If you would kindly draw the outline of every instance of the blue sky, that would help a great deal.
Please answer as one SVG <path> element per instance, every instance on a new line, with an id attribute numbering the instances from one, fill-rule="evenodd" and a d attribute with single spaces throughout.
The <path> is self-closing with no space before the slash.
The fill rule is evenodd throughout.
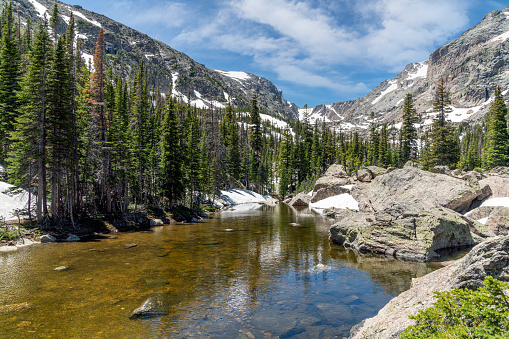
<path id="1" fill-rule="evenodd" d="M 364 95 L 383 81 L 398 73 L 409 63 L 427 60 L 431 52 L 454 38 L 481 20 L 483 16 L 493 10 L 501 10 L 507 6 L 503 1 L 477 0 L 227 0 L 112 0 L 74 0 L 68 2 L 107 16 L 153 37 L 188 55 L 209 68 L 233 71 L 244 71 L 264 77 L 276 84 L 287 100 L 295 103 L 300 107 L 355 99 Z"/>

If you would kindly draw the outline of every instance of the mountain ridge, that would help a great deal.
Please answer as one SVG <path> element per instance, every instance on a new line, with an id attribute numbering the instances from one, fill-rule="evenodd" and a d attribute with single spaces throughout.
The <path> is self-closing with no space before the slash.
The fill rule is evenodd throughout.
<path id="1" fill-rule="evenodd" d="M 435 50 L 428 59 L 422 62 L 408 64 L 402 71 L 393 78 L 384 81 L 365 96 L 358 99 L 324 105 L 318 105 L 309 109 L 311 117 L 328 121 L 343 129 L 367 129 L 371 122 L 369 116 L 372 111 L 378 123 L 395 123 L 399 121 L 402 111 L 403 98 L 408 93 L 412 93 L 417 111 L 423 115 L 421 123 L 425 126 L 431 122 L 431 112 L 434 90 L 440 78 L 444 78 L 451 97 L 453 111 L 448 118 L 454 122 L 466 121 L 473 122 L 480 121 L 487 112 L 496 87 L 501 86 L 505 91 L 509 86 L 509 6 L 501 11 L 496 10 L 489 13 L 476 25 L 462 33 L 459 37 Z M 302 108 L 299 115 L 303 116 Z"/>
<path id="2" fill-rule="evenodd" d="M 89 11 L 80 6 L 67 4 L 59 1 L 47 0 L 12 0 L 13 7 L 19 14 L 23 25 L 29 17 L 35 22 L 41 19 L 45 13 L 49 17 L 56 2 L 59 10 L 58 33 L 64 33 L 72 11 L 76 22 L 76 32 L 83 42 L 85 60 L 91 60 L 100 26 L 104 29 L 106 41 L 107 64 L 112 67 L 115 74 L 121 74 L 125 77 L 132 76 L 142 59 L 147 68 L 151 85 L 156 86 L 166 93 L 173 82 L 173 94 L 180 97 L 185 101 L 190 97 L 193 104 L 200 108 L 217 107 L 225 107 L 230 99 L 235 107 L 250 107 L 252 94 L 257 95 L 260 109 L 270 114 L 284 118 L 296 119 L 298 114 L 298 107 L 284 99 L 282 92 L 273 83 L 266 79 L 250 73 L 230 71 L 223 72 L 210 69 L 181 52 L 176 50 L 164 43 L 103 15 Z M 243 73 L 243 79 L 236 78 L 229 75 L 237 73 Z M 0 4 L 5 6 L 8 0 L 0 0 Z"/>

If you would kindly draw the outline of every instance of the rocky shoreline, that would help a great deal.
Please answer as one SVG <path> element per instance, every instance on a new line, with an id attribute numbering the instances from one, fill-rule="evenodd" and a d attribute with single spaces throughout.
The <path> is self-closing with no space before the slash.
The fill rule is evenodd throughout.
<path id="1" fill-rule="evenodd" d="M 503 281 L 509 281 L 509 167 L 498 167 L 483 173 L 473 171 L 466 173 L 452 172 L 446 167 L 436 167 L 432 172 L 422 171 L 409 163 L 402 169 L 391 168 L 385 169 L 372 166 L 359 170 L 356 176 L 348 176 L 340 164 L 331 166 L 322 178 L 318 179 L 311 194 L 300 194 L 285 203 L 295 206 L 317 206 L 320 201 L 330 200 L 333 204 L 320 212 L 336 219 L 329 232 L 329 238 L 333 242 L 358 252 L 414 261 L 427 261 L 440 259 L 439 250 L 475 246 L 465 257 L 423 277 L 413 280 L 411 289 L 392 299 L 375 317 L 367 319 L 352 329 L 350 338 L 398 338 L 402 331 L 414 322 L 407 317 L 429 306 L 434 302 L 433 292 L 450 290 L 455 287 L 476 289 L 481 286 L 484 278 L 488 275 Z M 345 194 L 358 203 L 358 209 L 353 209 L 337 203 L 344 200 Z M 334 196 L 343 198 L 334 200 Z"/>

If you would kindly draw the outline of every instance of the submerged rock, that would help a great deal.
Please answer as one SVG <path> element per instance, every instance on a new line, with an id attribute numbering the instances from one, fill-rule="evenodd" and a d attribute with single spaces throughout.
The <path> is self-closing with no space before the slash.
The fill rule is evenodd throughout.
<path id="1" fill-rule="evenodd" d="M 157 294 L 149 297 L 148 299 L 143 302 L 141 306 L 136 309 L 130 314 L 129 319 L 133 319 L 148 318 L 166 315 L 169 313 L 168 306 L 168 302 L 166 297 L 162 295 Z"/>
<path id="2" fill-rule="evenodd" d="M 373 213 L 355 213 L 347 216 L 339 222 L 331 226 L 329 233 L 331 240 L 343 246 L 352 248 L 357 251 L 372 253 L 410 260 L 425 261 L 440 257 L 435 251 L 441 249 L 475 245 L 485 238 L 494 235 L 480 223 L 443 207 L 425 208 L 414 204 L 398 203 L 379 212 Z"/>
<path id="3" fill-rule="evenodd" d="M 435 300 L 433 291 L 448 291 L 454 288 L 463 288 L 476 289 L 482 286 L 484 278 L 489 275 L 500 280 L 509 281 L 509 236 L 489 238 L 476 246 L 464 257 L 453 262 L 449 265 L 420 278 L 413 279 L 411 288 L 393 299 L 373 317 L 365 320 L 351 329 L 351 339 L 371 338 L 376 339 L 397 338 L 405 328 L 416 323 L 407 316 L 416 314 L 420 310 L 430 307 Z"/>
<path id="4" fill-rule="evenodd" d="M 0 315 L 4 314 L 8 314 L 11 313 L 25 310 L 33 308 L 32 304 L 31 304 L 27 302 L 23 302 L 25 303 L 12 304 L 8 305 L 0 305 Z"/>
<path id="5" fill-rule="evenodd" d="M 72 269 L 72 267 L 67 265 L 64 265 L 57 267 L 52 270 L 56 271 L 67 271 Z"/>

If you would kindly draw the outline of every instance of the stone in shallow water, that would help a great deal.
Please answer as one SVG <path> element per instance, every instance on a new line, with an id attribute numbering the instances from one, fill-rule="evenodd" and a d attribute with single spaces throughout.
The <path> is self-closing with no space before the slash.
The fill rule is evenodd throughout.
<path id="1" fill-rule="evenodd" d="M 127 244 L 122 244 L 122 248 L 123 247 L 126 249 L 133 248 L 137 246 L 137 244 L 133 243 L 129 243 Z"/>
<path id="2" fill-rule="evenodd" d="M 166 285 L 169 284 L 169 281 L 163 278 L 145 278 L 144 281 L 147 286 L 152 288 L 155 287 L 161 287 Z"/>
<path id="3" fill-rule="evenodd" d="M 138 319 L 149 318 L 166 315 L 168 314 L 168 304 L 166 298 L 162 295 L 153 295 L 148 298 L 143 304 L 133 311 L 129 317 L 131 319 Z"/>
<path id="4" fill-rule="evenodd" d="M 25 302 L 23 303 L 14 304 L 8 305 L 1 305 L 0 308 L 0 315 L 2 314 L 6 314 L 16 312 L 25 310 L 30 309 L 32 308 L 32 304 L 28 303 L 29 302 Z"/>
<path id="5" fill-rule="evenodd" d="M 72 269 L 72 267 L 71 266 L 63 265 L 58 267 L 57 267 L 52 270 L 57 271 L 67 271 Z"/>

